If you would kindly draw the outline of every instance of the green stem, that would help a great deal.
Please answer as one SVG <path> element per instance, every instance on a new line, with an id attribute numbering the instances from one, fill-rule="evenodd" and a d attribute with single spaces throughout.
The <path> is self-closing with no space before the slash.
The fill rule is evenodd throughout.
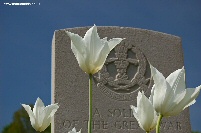
<path id="1" fill-rule="evenodd" d="M 149 133 L 149 131 L 145 132 L 148 133 Z"/>
<path id="2" fill-rule="evenodd" d="M 161 113 L 158 119 L 156 129 L 156 133 L 160 133 L 160 126 L 163 115 L 162 117 Z"/>
<path id="3" fill-rule="evenodd" d="M 88 129 L 88 133 L 92 133 L 92 74 L 89 74 L 89 116 Z"/>

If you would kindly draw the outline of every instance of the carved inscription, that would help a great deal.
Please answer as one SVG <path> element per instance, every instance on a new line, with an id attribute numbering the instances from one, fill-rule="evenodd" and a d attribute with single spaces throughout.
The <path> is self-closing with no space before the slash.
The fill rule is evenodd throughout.
<path id="1" fill-rule="evenodd" d="M 134 117 L 131 109 L 109 109 L 107 110 L 107 114 L 102 114 L 99 110 L 98 108 L 95 108 L 93 112 L 93 116 L 92 127 L 93 130 L 107 131 L 108 129 L 121 130 L 139 130 L 140 128 L 138 124 L 138 123 Z M 88 124 L 88 120 L 66 120 L 62 122 L 63 126 L 69 130 L 81 124 L 82 125 L 84 125 L 85 126 L 81 128 L 83 129 L 87 129 Z M 182 127 L 181 122 L 176 121 L 176 122 L 167 121 L 163 122 L 162 120 L 161 127 L 162 129 L 167 130 L 173 130 L 177 131 L 182 130 Z M 112 123 L 108 121 L 110 119 L 114 119 L 113 123 Z M 107 120 L 104 120 L 104 118 L 106 119 L 107 117 Z"/>
<path id="2" fill-rule="evenodd" d="M 161 124 L 161 128 L 165 129 L 166 130 L 173 130 L 171 129 L 178 130 L 182 130 L 182 126 L 180 122 L 173 122 L 169 121 L 167 122 L 162 122 Z"/>
<path id="3" fill-rule="evenodd" d="M 147 89 L 151 87 L 150 70 L 147 60 L 142 52 L 135 46 L 131 44 L 127 43 L 124 42 L 119 45 L 117 45 L 113 51 L 109 54 L 103 67 L 100 71 L 98 76 L 94 76 L 97 82 L 97 87 L 105 94 L 109 97 L 120 101 L 129 101 L 133 100 L 133 93 L 138 92 L 138 90 L 143 90 L 145 93 Z"/>

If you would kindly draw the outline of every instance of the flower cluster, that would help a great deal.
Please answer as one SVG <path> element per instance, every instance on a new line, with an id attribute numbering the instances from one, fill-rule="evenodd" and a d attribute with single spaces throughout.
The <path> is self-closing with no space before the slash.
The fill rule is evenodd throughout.
<path id="1" fill-rule="evenodd" d="M 160 122 L 163 117 L 168 117 L 177 115 L 186 108 L 195 103 L 195 100 L 199 94 L 201 86 L 194 88 L 186 88 L 185 81 L 185 72 L 184 67 L 173 72 L 166 78 L 163 76 L 164 75 L 151 65 L 150 66 L 151 70 L 151 74 L 154 81 L 154 84 L 152 88 L 150 97 L 148 99 L 143 92 L 138 91 L 137 102 L 137 107 L 132 105 L 130 106 L 133 112 L 134 117 L 136 118 L 141 128 L 148 133 L 156 128 L 156 132 L 159 133 Z M 123 40 L 122 38 L 114 38 L 107 41 L 107 38 L 100 39 L 100 38 L 97 32 L 97 28 L 94 24 L 94 26 L 88 30 L 83 38 L 76 34 L 66 31 L 71 40 L 71 48 L 76 58 L 81 69 L 88 74 L 90 78 L 89 87 L 89 114 L 88 133 L 92 133 L 91 127 L 92 113 L 92 75 L 98 72 L 102 68 L 109 53 L 113 48 Z M 51 119 L 59 107 L 56 103 L 45 107 L 41 99 L 39 97 L 36 102 L 32 111 L 30 106 L 23 104 L 22 105 L 28 113 L 30 118 L 31 124 L 35 130 L 40 132 L 45 130 L 49 125 Z M 77 132 L 75 128 L 67 133 L 81 133 L 81 130 Z"/>
<path id="2" fill-rule="evenodd" d="M 147 132 L 154 130 L 157 124 L 157 119 L 159 119 L 158 125 L 162 117 L 166 117 L 173 116 L 178 114 L 186 108 L 194 103 L 195 103 L 195 99 L 198 95 L 201 88 L 201 86 L 196 88 L 186 89 L 185 82 L 185 72 L 184 67 L 181 69 L 179 69 L 172 73 L 165 79 L 162 73 L 160 73 L 157 69 L 150 65 L 151 69 L 152 76 L 155 84 L 152 88 L 151 93 L 149 100 L 144 94 L 144 92 L 139 92 L 137 98 L 137 107 L 131 105 L 131 108 L 133 111 L 134 116 L 137 120 L 141 128 Z M 94 24 L 94 26 L 88 30 L 83 38 L 76 34 L 66 31 L 71 40 L 71 48 L 76 58 L 81 69 L 88 74 L 93 74 L 99 71 L 102 67 L 105 61 L 107 56 L 112 49 L 124 39 L 120 38 L 114 38 L 108 41 L 107 42 L 107 38 L 100 39 L 100 38 L 97 32 L 97 28 Z"/>
<path id="3" fill-rule="evenodd" d="M 201 86 L 199 86 L 195 88 L 187 88 L 186 90 L 185 79 L 185 72 L 184 67 L 181 69 L 179 69 L 172 73 L 165 79 L 165 78 L 162 73 L 160 73 L 157 69 L 150 65 L 152 77 L 153 77 L 154 82 L 149 99 L 145 96 L 143 92 L 139 92 L 138 94 L 137 101 L 137 107 L 131 106 L 132 111 L 133 109 L 133 113 L 139 124 L 141 128 L 147 132 L 149 132 L 155 128 L 157 123 L 156 119 L 160 116 L 160 120 L 163 117 L 167 117 L 174 116 L 178 114 L 186 108 L 195 103 L 195 100 L 200 92 Z"/>

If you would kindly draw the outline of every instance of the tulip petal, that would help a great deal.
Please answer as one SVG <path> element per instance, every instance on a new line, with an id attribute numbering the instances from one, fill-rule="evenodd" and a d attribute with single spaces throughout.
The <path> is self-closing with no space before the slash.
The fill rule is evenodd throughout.
<path id="1" fill-rule="evenodd" d="M 153 77 L 155 85 L 154 90 L 154 95 L 156 96 L 153 96 L 153 104 L 155 108 L 155 109 L 157 112 L 161 112 L 163 110 L 162 105 L 163 105 L 165 100 L 168 99 L 169 99 L 169 94 L 173 93 L 172 92 L 171 88 L 169 84 L 165 79 L 165 78 L 162 73 L 161 73 L 155 68 L 151 65 L 150 64 L 151 72 L 151 73 Z M 161 100 L 158 100 L 159 99 Z"/>
<path id="2" fill-rule="evenodd" d="M 72 130 L 72 131 L 76 132 L 75 126 Z"/>
<path id="3" fill-rule="evenodd" d="M 182 100 L 180 104 L 181 104 L 185 105 L 183 109 L 184 109 L 189 106 L 195 103 L 195 100 L 199 94 L 201 87 L 201 86 L 199 86 L 195 88 L 190 88 L 186 89 L 186 94 L 183 100 Z"/>
<path id="4" fill-rule="evenodd" d="M 51 117 L 53 117 L 53 116 L 59 107 L 57 104 L 54 104 L 46 106 L 44 110 L 43 111 L 44 118 L 43 121 L 42 125 L 40 129 L 42 130 L 40 131 L 43 131 L 49 126 L 51 121 Z"/>
<path id="5" fill-rule="evenodd" d="M 174 107 L 172 111 L 167 114 L 170 116 L 174 116 L 178 114 L 186 108 L 195 103 L 197 101 L 195 100 L 199 94 L 201 87 L 201 86 L 199 86 L 195 88 L 190 88 L 186 89 L 186 92 L 184 97 L 177 105 L 176 103 L 175 109 Z"/>
<path id="6" fill-rule="evenodd" d="M 163 114 L 167 111 L 165 110 L 168 110 L 172 104 L 172 103 L 174 99 L 174 91 L 169 85 L 169 88 L 167 88 L 165 94 L 164 99 L 162 104 L 160 104 L 164 107 L 162 107 L 160 112 Z"/>
<path id="7" fill-rule="evenodd" d="M 150 128 L 154 119 L 154 111 L 153 107 L 151 103 L 148 99 L 144 94 L 145 93 L 138 93 L 138 96 L 141 95 L 140 97 L 141 97 L 139 101 L 139 105 L 136 107 L 138 107 L 138 111 L 137 113 L 139 120 L 145 131 L 150 131 Z"/>
<path id="8" fill-rule="evenodd" d="M 85 42 L 84 42 L 82 37 L 81 37 L 77 34 L 72 33 L 67 31 L 65 31 L 70 38 L 71 40 L 71 45 L 74 45 L 77 51 L 80 51 L 78 52 L 82 55 L 86 54 L 86 50 L 85 52 L 86 49 Z"/>
<path id="9" fill-rule="evenodd" d="M 27 112 L 30 118 L 31 124 L 34 129 L 37 130 L 39 126 L 38 125 L 38 124 L 35 119 L 34 113 L 32 111 L 30 106 L 25 104 L 22 104 L 22 105 Z"/>
<path id="10" fill-rule="evenodd" d="M 153 85 L 151 91 L 151 93 L 149 99 L 152 104 L 153 104 L 153 99 L 155 87 L 155 85 Z"/>
<path id="11" fill-rule="evenodd" d="M 70 133 L 81 133 L 81 129 L 79 132 L 76 132 L 75 126 L 71 131 L 67 132 Z"/>
<path id="12" fill-rule="evenodd" d="M 170 74 L 166 80 L 170 82 L 171 83 L 170 87 L 171 85 L 171 90 L 175 92 L 171 94 L 167 94 L 170 95 L 169 99 L 166 99 L 167 103 L 166 101 L 167 105 L 164 108 L 165 111 L 164 112 L 164 116 L 166 111 L 167 112 L 169 112 L 169 110 L 174 110 L 179 102 L 183 99 L 186 93 L 185 88 L 186 88 L 185 85 L 185 72 L 184 67 L 181 69 L 179 69 Z"/>
<path id="13" fill-rule="evenodd" d="M 165 107 L 166 108 L 164 112 L 163 111 L 163 116 L 166 117 L 172 116 L 178 113 L 174 111 L 176 110 L 174 109 L 178 108 L 178 106 L 181 101 L 181 99 L 182 101 L 185 95 L 186 95 L 186 91 L 182 91 L 184 92 L 178 94 L 172 98 L 174 100 L 170 100 L 172 101 L 168 103 Z"/>
<path id="14" fill-rule="evenodd" d="M 42 127 L 42 121 L 43 123 L 44 116 L 41 116 L 42 113 L 45 107 L 44 104 L 40 98 L 38 97 L 35 103 L 33 110 L 33 112 L 35 116 L 37 122 L 40 128 L 41 125 Z"/>
<path id="15" fill-rule="evenodd" d="M 93 74 L 99 71 L 102 67 L 103 66 L 106 59 L 110 51 L 109 52 L 109 48 L 108 45 L 104 45 L 100 52 L 101 53 L 97 53 L 98 57 L 97 59 L 96 57 L 94 64 L 96 67 L 95 71 L 94 69 L 93 72 L 92 74 Z"/>
<path id="16" fill-rule="evenodd" d="M 126 38 L 121 39 L 123 38 L 113 38 L 109 40 L 108 43 L 108 44 L 110 51 L 118 44 L 123 40 Z"/>
<path id="17" fill-rule="evenodd" d="M 134 116 L 137 120 L 138 122 L 139 120 L 137 114 L 137 107 L 136 107 L 132 105 L 130 105 L 131 108 Z"/>
<path id="18" fill-rule="evenodd" d="M 90 72 L 86 65 L 85 58 L 83 55 L 83 54 L 80 53 L 73 44 L 71 44 L 71 48 L 76 58 L 81 69 L 85 72 L 89 73 Z"/>
<path id="19" fill-rule="evenodd" d="M 138 113 L 138 108 L 132 105 L 130 105 L 131 108 L 134 116 L 138 122 L 139 126 L 144 130 L 145 130 L 143 126 L 140 122 L 139 117 L 138 119 L 138 115 L 137 111 Z"/>
<path id="20" fill-rule="evenodd" d="M 94 26 L 89 29 L 86 33 L 84 37 L 84 40 L 88 51 L 90 55 L 89 58 L 89 60 L 93 62 L 95 57 L 96 57 L 97 53 L 104 44 L 101 43 L 101 40 L 97 32 L 97 28 L 95 24 Z"/>
<path id="21" fill-rule="evenodd" d="M 175 94 L 177 94 L 182 93 L 185 89 L 186 88 L 185 81 L 185 72 L 184 67 L 181 69 L 179 69 L 169 75 L 166 79 L 168 83 L 169 83 L 171 87 L 175 92 Z"/>
<path id="22" fill-rule="evenodd" d="M 175 99 L 171 98 L 174 96 L 173 92 L 174 94 L 173 90 L 168 89 L 167 92 L 170 92 L 168 93 L 163 97 L 165 97 L 164 99 L 163 106 L 165 104 L 167 105 L 160 110 L 161 113 L 165 113 L 167 109 L 169 109 L 172 105 L 172 101 Z M 149 99 L 151 103 L 152 104 L 153 104 L 153 100 L 155 88 L 155 86 L 154 84 L 151 90 L 151 93 L 149 97 Z"/>
<path id="23" fill-rule="evenodd" d="M 95 25 L 87 31 L 84 37 L 84 40 L 87 46 L 88 55 L 85 59 L 85 63 L 86 63 L 88 67 L 88 72 L 89 70 L 91 74 L 93 74 L 99 71 L 102 67 L 104 63 L 109 52 L 109 49 L 107 45 L 106 47 L 107 42 L 107 38 L 101 39 L 100 38 L 97 32 L 97 28 Z"/>
<path id="24" fill-rule="evenodd" d="M 71 48 L 77 60 L 79 65 L 83 71 L 87 72 L 88 71 L 88 67 L 87 69 L 85 59 L 87 57 L 87 53 L 85 43 L 82 38 L 82 37 L 79 36 L 79 35 L 66 31 L 66 32 L 70 38 L 71 40 Z"/>
<path id="25" fill-rule="evenodd" d="M 46 113 L 46 118 L 51 117 L 53 117 L 55 113 L 59 107 L 58 104 L 52 104 L 47 106 L 46 106 L 44 110 L 45 115 Z"/>
<path id="26" fill-rule="evenodd" d="M 170 74 L 166 79 L 167 81 L 170 85 L 172 87 L 179 76 L 182 70 L 183 69 L 179 69 L 175 71 Z"/>

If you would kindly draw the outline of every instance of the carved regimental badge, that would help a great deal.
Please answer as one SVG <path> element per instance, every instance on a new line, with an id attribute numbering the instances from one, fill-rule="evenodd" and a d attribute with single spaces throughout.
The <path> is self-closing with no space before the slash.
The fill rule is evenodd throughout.
<path id="1" fill-rule="evenodd" d="M 96 80 L 97 84 L 97 87 L 105 94 L 109 97 L 116 100 L 123 101 L 130 101 L 135 99 L 136 95 L 135 95 L 139 90 L 143 90 L 145 92 L 150 88 L 153 81 L 150 79 L 151 77 L 149 64 L 143 53 L 135 46 L 134 45 L 123 42 L 122 43 L 116 46 L 114 50 L 112 50 L 108 56 L 106 61 L 103 67 L 98 74 L 98 75 L 94 76 Z"/>

